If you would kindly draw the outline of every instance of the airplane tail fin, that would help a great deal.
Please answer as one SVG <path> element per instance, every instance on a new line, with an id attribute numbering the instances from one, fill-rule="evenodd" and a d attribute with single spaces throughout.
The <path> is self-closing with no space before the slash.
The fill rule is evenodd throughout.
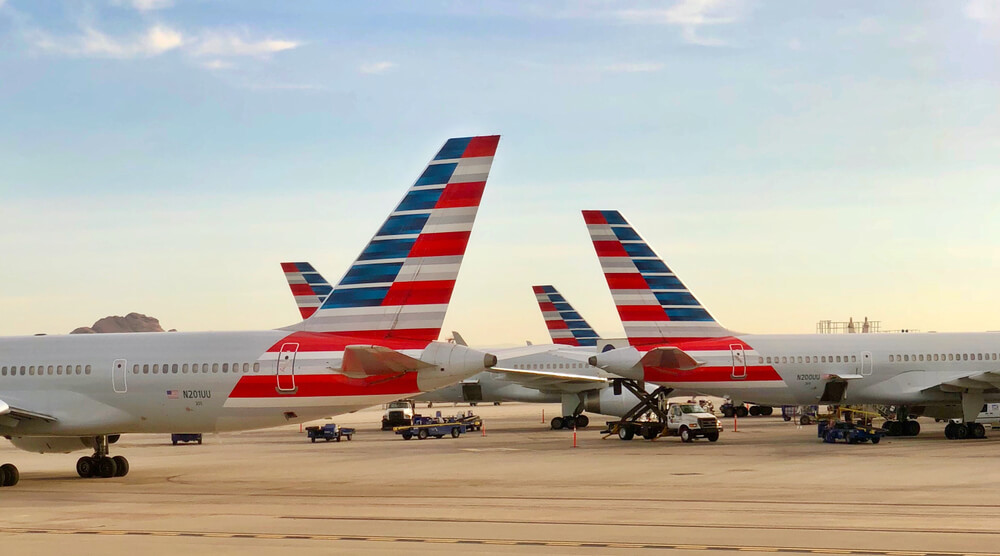
<path id="1" fill-rule="evenodd" d="M 574 346 L 596 346 L 598 336 L 589 324 L 574 309 L 552 285 L 541 285 L 532 287 L 553 343 Z"/>
<path id="2" fill-rule="evenodd" d="M 433 341 L 438 338 L 470 235 L 500 136 L 450 138 L 432 160 L 342 278 L 312 315 L 289 329 L 316 332 L 335 332 L 356 337 L 376 339 L 395 338 L 411 340 Z"/>
<path id="3" fill-rule="evenodd" d="M 618 211 L 597 211 L 587 210 L 583 215 L 630 344 L 637 345 L 672 343 L 709 338 L 724 337 L 733 334 L 715 320 L 681 281 L 653 251 L 623 217 Z"/>
<path id="4" fill-rule="evenodd" d="M 332 290 L 332 285 L 307 262 L 281 262 L 281 266 L 303 320 L 312 316 Z"/>

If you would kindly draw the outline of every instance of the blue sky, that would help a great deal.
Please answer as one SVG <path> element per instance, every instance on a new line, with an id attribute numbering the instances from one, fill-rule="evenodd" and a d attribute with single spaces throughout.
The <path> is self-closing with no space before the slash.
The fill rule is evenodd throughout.
<path id="1" fill-rule="evenodd" d="M 837 3 L 687 0 L 660 2 L 294 2 L 127 0 L 65 2 L 0 0 L 0 282 L 0 334 L 61 333 L 108 315 L 139 310 L 181 330 L 270 328 L 290 323 L 297 316 L 277 263 L 306 259 L 337 280 L 438 146 L 449 136 L 499 133 L 504 135 L 446 326 L 483 345 L 547 338 L 529 286 L 551 282 L 606 336 L 621 330 L 578 210 L 619 208 L 723 324 L 747 332 L 812 332 L 816 320 L 870 316 L 890 328 L 933 330 L 998 330 L 1000 239 L 996 195 L 1000 153 L 1000 4 L 993 1 Z"/>

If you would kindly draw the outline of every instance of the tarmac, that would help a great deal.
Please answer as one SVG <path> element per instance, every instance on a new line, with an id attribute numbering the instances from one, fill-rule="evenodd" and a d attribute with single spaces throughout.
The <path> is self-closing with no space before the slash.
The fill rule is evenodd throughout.
<path id="1" fill-rule="evenodd" d="M 101 553 L 106 554 L 380 554 L 405 552 L 415 554 L 689 554 L 711 552 L 904 555 L 1000 553 L 1000 432 L 984 440 L 948 441 L 943 436 L 943 424 L 921 418 L 923 432 L 914 438 L 887 438 L 877 445 L 822 444 L 814 426 L 802 427 L 776 416 L 739 419 L 723 419 L 725 430 L 717 444 L 701 440 L 686 445 L 676 438 L 625 441 L 600 435 L 602 417 L 593 415 L 590 427 L 576 431 L 550 431 L 546 422 L 559 410 L 557 405 L 507 404 L 474 408 L 486 421 L 486 430 L 452 438 L 403 441 L 397 434 L 379 431 L 380 407 L 332 419 L 359 430 L 352 441 L 311 444 L 296 425 L 269 430 L 205 436 L 204 445 L 170 445 L 168 435 L 130 435 L 112 447 L 112 454 L 130 458 L 130 475 L 115 479 L 79 479 L 74 472 L 75 459 L 86 454 L 42 455 L 18 451 L 6 442 L 0 444 L 0 460 L 19 465 L 21 484 L 0 490 L 0 545 L 7 554 Z M 419 412 L 449 414 L 469 409 L 448 404 Z"/>

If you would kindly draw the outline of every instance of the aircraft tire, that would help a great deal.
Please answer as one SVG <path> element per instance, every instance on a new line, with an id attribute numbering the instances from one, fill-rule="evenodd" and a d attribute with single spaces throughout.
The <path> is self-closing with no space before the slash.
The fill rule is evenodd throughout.
<path id="1" fill-rule="evenodd" d="M 733 406 L 727 404 L 722 406 L 721 411 L 724 417 L 729 418 L 734 417 L 734 411 Z"/>
<path id="2" fill-rule="evenodd" d="M 969 426 L 970 438 L 981 439 L 986 437 L 985 426 L 979 423 L 971 423 Z"/>
<path id="3" fill-rule="evenodd" d="M 127 459 L 123 456 L 115 456 L 112 458 L 116 464 L 116 477 L 124 477 L 128 474 L 129 470 L 129 463 Z"/>
<path id="4" fill-rule="evenodd" d="M 550 425 L 552 430 L 559 430 L 564 428 L 564 421 L 562 417 L 555 417 L 551 420 Z"/>
<path id="5" fill-rule="evenodd" d="M 773 414 L 774 408 L 770 406 L 760 406 L 761 415 L 764 416 L 770 416 Z"/>
<path id="6" fill-rule="evenodd" d="M 589 425 L 589 418 L 585 415 L 581 414 L 575 417 L 575 423 L 576 427 L 580 429 L 585 428 Z"/>
<path id="7" fill-rule="evenodd" d="M 963 440 L 969 437 L 969 429 L 966 425 L 962 424 L 955 425 L 954 434 L 956 439 Z"/>
<path id="8" fill-rule="evenodd" d="M 117 475 L 117 463 L 111 458 L 107 457 L 103 457 L 98 459 L 96 466 L 97 476 L 104 478 L 111 478 Z"/>
<path id="9" fill-rule="evenodd" d="M 903 425 L 903 430 L 904 436 L 917 436 L 920 431 L 920 424 L 915 420 L 907 420 Z"/>
<path id="10" fill-rule="evenodd" d="M 745 418 L 749 415 L 749 411 L 746 407 L 741 405 L 735 408 L 735 415 L 739 418 Z"/>
<path id="11" fill-rule="evenodd" d="M 749 408 L 749 415 L 754 417 L 759 416 L 762 414 L 761 409 L 759 406 L 754 405 Z"/>
<path id="12" fill-rule="evenodd" d="M 950 422 L 949 422 L 944 429 L 944 433 L 947 439 L 951 440 L 955 439 L 955 424 Z"/>
<path id="13" fill-rule="evenodd" d="M 76 471 L 81 478 L 90 478 L 95 475 L 96 465 L 94 458 L 87 456 L 79 458 L 76 464 Z"/>

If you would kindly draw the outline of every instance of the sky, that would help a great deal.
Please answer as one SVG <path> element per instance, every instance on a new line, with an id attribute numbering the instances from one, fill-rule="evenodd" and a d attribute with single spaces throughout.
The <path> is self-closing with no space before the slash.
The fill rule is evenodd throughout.
<path id="1" fill-rule="evenodd" d="M 989 0 L 886 2 L 823 2 L 732 0 L 521 2 L 390 1 L 376 2 L 188 0 L 0 1 L 0 334 L 64 333 L 105 316 L 135 311 L 159 318 L 163 327 L 189 331 L 264 329 L 292 324 L 298 315 L 278 263 L 309 260 L 330 279 L 337 281 L 444 140 L 453 136 L 503 135 L 443 331 L 458 330 L 474 346 L 548 341 L 530 286 L 554 284 L 604 337 L 621 336 L 622 330 L 579 210 L 619 209 L 716 318 L 730 329 L 751 333 L 812 333 L 818 320 L 870 317 L 889 329 L 972 331 L 1000 329 L 1000 201 L 1000 3 Z"/>

